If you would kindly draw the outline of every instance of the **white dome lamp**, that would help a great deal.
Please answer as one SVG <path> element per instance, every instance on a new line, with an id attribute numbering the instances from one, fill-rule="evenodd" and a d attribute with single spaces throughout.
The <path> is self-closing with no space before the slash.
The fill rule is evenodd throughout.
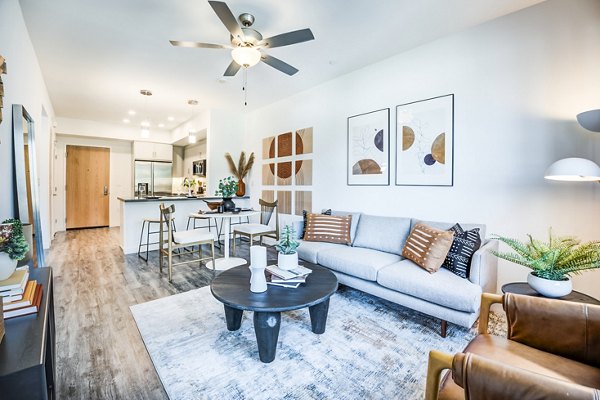
<path id="1" fill-rule="evenodd" d="M 261 59 L 261 54 L 259 50 L 253 47 L 249 46 L 240 46 L 233 49 L 231 54 L 234 61 L 241 66 L 245 68 L 249 68 L 257 64 Z"/>
<path id="2" fill-rule="evenodd" d="M 577 181 L 581 182 L 600 181 L 600 166 L 590 160 L 582 158 L 565 158 L 555 162 L 545 171 L 544 178 L 549 180 L 564 181 Z"/>

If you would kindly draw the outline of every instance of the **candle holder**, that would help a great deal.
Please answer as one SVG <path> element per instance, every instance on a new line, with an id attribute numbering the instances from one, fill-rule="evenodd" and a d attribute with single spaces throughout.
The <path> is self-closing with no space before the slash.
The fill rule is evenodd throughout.
<path id="1" fill-rule="evenodd" d="M 250 287 L 250 291 L 254 293 L 261 293 L 267 291 L 267 285 L 265 273 L 265 269 L 267 264 L 266 248 L 261 246 L 251 246 L 250 250 L 251 260 L 250 259 L 251 264 L 249 268 L 251 272 Z"/>

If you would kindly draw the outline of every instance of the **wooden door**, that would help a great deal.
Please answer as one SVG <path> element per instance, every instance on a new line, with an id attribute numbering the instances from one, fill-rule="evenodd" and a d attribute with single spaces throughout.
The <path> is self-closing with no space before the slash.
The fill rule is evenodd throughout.
<path id="1" fill-rule="evenodd" d="M 108 148 L 104 148 L 81 146 L 69 146 L 67 147 L 66 168 L 66 228 L 71 229 L 109 226 L 109 198 L 110 152 Z"/>

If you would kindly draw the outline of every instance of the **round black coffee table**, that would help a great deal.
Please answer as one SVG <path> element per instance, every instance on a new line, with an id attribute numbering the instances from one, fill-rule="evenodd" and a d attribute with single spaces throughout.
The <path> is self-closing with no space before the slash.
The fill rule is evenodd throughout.
<path id="1" fill-rule="evenodd" d="M 529 284 L 525 282 L 515 282 L 503 285 L 501 289 L 503 293 L 512 293 L 530 296 L 541 297 L 545 297 L 540 294 L 529 286 Z M 572 291 L 571 293 L 563 297 L 557 298 L 559 300 L 564 300 L 574 302 L 584 303 L 596 305 L 600 305 L 600 301 L 599 300 L 580 292 L 576 291 Z"/>
<path id="2" fill-rule="evenodd" d="M 321 334 L 325 332 L 330 297 L 337 289 L 338 285 L 336 276 L 330 271 L 319 266 L 307 263 L 302 264 L 313 271 L 307 278 L 305 283 L 296 288 L 288 288 L 269 285 L 267 291 L 262 293 L 254 293 L 250 291 L 250 271 L 248 266 L 239 266 L 220 273 L 211 283 L 211 292 L 216 299 L 223 303 L 228 331 L 234 331 L 240 329 L 243 311 L 253 311 L 254 328 L 258 346 L 260 360 L 265 363 L 272 362 L 275 357 L 277 342 L 280 328 L 281 312 L 294 310 L 308 307 L 311 319 L 312 333 Z"/>

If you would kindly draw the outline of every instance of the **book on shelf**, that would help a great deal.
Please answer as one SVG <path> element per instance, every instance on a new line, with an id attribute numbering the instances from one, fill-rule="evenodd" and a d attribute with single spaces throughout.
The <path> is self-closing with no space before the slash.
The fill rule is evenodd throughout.
<path id="1" fill-rule="evenodd" d="M 34 300 L 37 283 L 35 280 L 31 280 L 27 283 L 25 291 L 21 299 L 13 301 L 6 301 L 7 297 L 3 298 L 3 311 L 6 311 L 19 308 L 30 306 L 34 304 Z"/>
<path id="2" fill-rule="evenodd" d="M 0 282 L 0 296 L 4 297 L 9 296 L 16 296 L 21 295 L 24 293 L 29 276 L 29 272 L 28 269 L 17 269 L 9 278 Z"/>
<path id="3" fill-rule="evenodd" d="M 43 293 L 43 285 L 37 283 L 35 290 L 34 299 L 32 305 L 14 309 L 8 311 L 4 311 L 4 320 L 11 318 L 26 315 L 33 314 L 38 312 L 40 307 Z"/>
<path id="4" fill-rule="evenodd" d="M 293 269 L 289 270 L 284 270 L 280 268 L 276 265 L 271 265 L 266 267 L 266 270 L 272 274 L 284 280 L 288 280 L 296 278 L 310 274 L 313 271 L 303 266 L 299 265 Z"/>

